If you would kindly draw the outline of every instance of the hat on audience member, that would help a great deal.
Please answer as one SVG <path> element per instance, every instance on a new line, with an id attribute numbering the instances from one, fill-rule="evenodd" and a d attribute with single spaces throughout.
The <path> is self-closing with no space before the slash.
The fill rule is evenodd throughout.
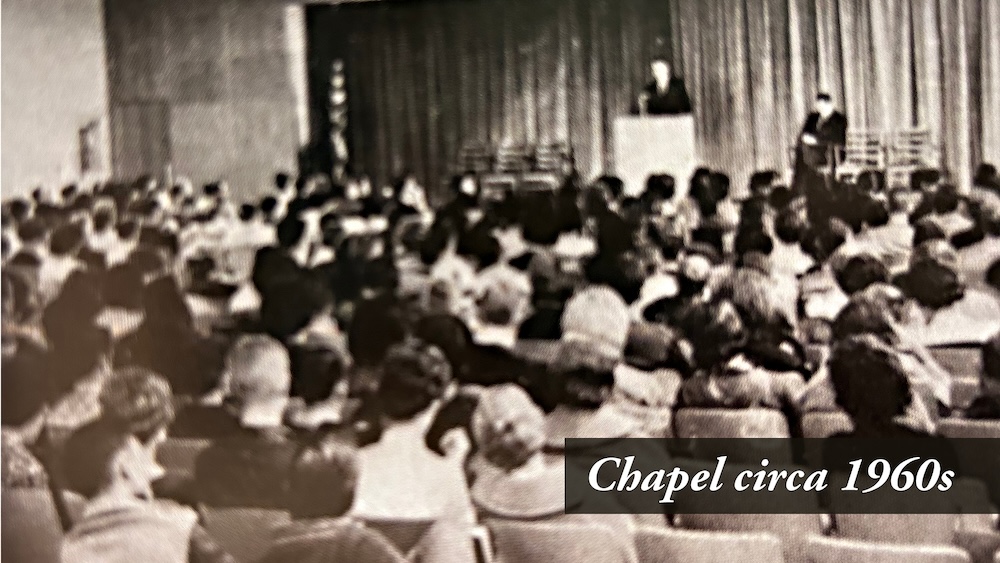
<path id="1" fill-rule="evenodd" d="M 291 383 L 290 361 L 288 351 L 277 339 L 261 334 L 253 334 L 240 337 L 226 355 L 224 381 L 226 388 L 226 401 L 236 409 L 242 426 L 248 428 L 266 428 L 280 426 L 288 402 Z"/>
<path id="2" fill-rule="evenodd" d="M 586 346 L 596 353 L 612 359 L 621 359 L 627 342 L 631 319 L 628 307 L 620 295 L 608 286 L 591 286 L 577 293 L 567 302 L 561 318 L 562 342 Z"/>

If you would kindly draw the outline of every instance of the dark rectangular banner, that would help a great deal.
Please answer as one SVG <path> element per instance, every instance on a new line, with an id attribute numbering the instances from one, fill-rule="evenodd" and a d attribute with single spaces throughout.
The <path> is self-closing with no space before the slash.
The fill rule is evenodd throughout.
<path id="1" fill-rule="evenodd" d="M 808 513 L 877 514 L 993 514 L 1000 505 L 1000 440 L 924 438 L 890 439 L 835 438 L 819 439 L 567 439 L 566 443 L 566 512 L 582 514 L 621 513 L 712 514 Z"/>

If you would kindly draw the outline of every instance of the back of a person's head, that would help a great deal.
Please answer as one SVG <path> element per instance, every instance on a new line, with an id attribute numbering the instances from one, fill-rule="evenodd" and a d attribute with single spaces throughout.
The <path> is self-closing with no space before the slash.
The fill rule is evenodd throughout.
<path id="1" fill-rule="evenodd" d="M 773 282 L 769 275 L 756 268 L 741 267 L 735 269 L 719 279 L 717 283 L 710 285 L 710 289 L 713 293 L 713 299 L 729 301 L 735 306 L 748 330 L 755 331 L 768 330 L 784 332 L 791 326 L 785 312 L 794 307 L 794 303 L 782 302 L 773 289 Z"/>
<path id="2" fill-rule="evenodd" d="M 302 238 L 305 232 L 305 223 L 300 219 L 290 215 L 284 219 L 277 225 L 276 234 L 279 246 L 286 249 L 295 246 Z"/>
<path id="3" fill-rule="evenodd" d="M 41 243 L 49 233 L 48 228 L 44 221 L 36 218 L 31 218 L 22 222 L 18 227 L 18 238 L 25 244 Z"/>
<path id="4" fill-rule="evenodd" d="M 543 448 L 545 440 L 545 417 L 541 408 L 534 403 L 526 391 L 517 385 L 508 383 L 488 388 L 482 392 L 472 418 L 472 428 L 473 438 L 478 449 L 489 463 L 505 471 L 515 469 L 523 465 Z"/>
<path id="5" fill-rule="evenodd" d="M 983 377 L 994 382 L 1000 382 L 1000 331 L 991 337 L 983 344 L 982 351 Z"/>
<path id="6" fill-rule="evenodd" d="M 18 225 L 28 219 L 32 211 L 32 205 L 28 200 L 21 198 L 14 198 L 3 204 L 4 215 Z"/>
<path id="7" fill-rule="evenodd" d="M 751 194 L 765 192 L 769 191 L 769 190 L 778 177 L 777 171 L 772 170 L 754 172 L 751 176 L 749 182 L 749 190 Z"/>
<path id="8" fill-rule="evenodd" d="M 133 241 L 138 239 L 140 232 L 140 226 L 138 222 L 130 219 L 120 220 L 116 227 L 116 231 L 120 239 Z"/>
<path id="9" fill-rule="evenodd" d="M 491 266 L 499 260 L 501 253 L 500 245 L 496 238 L 485 229 L 476 227 L 461 235 L 458 240 L 456 251 L 459 255 L 469 258 L 477 265 L 477 269 L 482 269 Z"/>
<path id="10" fill-rule="evenodd" d="M 287 505 L 292 517 L 297 519 L 335 518 L 342 516 L 352 507 L 359 473 L 358 447 L 352 439 L 344 436 L 326 435 L 313 444 L 309 444 L 301 450 L 295 459 L 290 478 Z"/>
<path id="11" fill-rule="evenodd" d="M 857 177 L 857 188 L 863 193 L 870 194 L 884 191 L 886 186 L 886 181 L 884 172 L 877 170 L 865 170 Z"/>
<path id="12" fill-rule="evenodd" d="M 111 424 L 102 417 L 73 431 L 63 448 L 62 460 L 64 467 L 72 469 L 65 472 L 67 488 L 88 498 L 93 497 L 114 480 L 114 460 L 127 445 L 130 434 L 115 424 Z"/>
<path id="13" fill-rule="evenodd" d="M 624 195 L 625 189 L 624 182 L 620 177 L 606 175 L 598 178 L 595 183 L 597 185 L 604 189 L 608 190 L 613 199 L 619 199 Z"/>
<path id="14" fill-rule="evenodd" d="M 382 376 L 378 391 L 379 404 L 384 415 L 393 420 L 408 420 L 427 409 L 433 402 L 441 397 L 452 378 L 451 366 L 443 351 L 435 346 L 428 345 L 415 339 L 393 346 L 387 353 L 382 366 Z"/>
<path id="15" fill-rule="evenodd" d="M 860 291 L 875 283 L 883 283 L 888 281 L 889 275 L 888 271 L 884 264 L 876 258 L 868 254 L 862 254 L 850 258 L 844 265 L 835 272 L 836 281 L 845 294 L 851 295 Z"/>
<path id="16" fill-rule="evenodd" d="M 283 190 L 292 185 L 291 178 L 289 174 L 284 172 L 280 172 L 275 174 L 274 180 L 274 184 L 277 189 Z"/>
<path id="17" fill-rule="evenodd" d="M 376 300 L 374 301 L 362 301 L 357 307 L 347 329 L 348 348 L 355 363 L 361 366 L 373 366 L 378 364 L 391 346 L 404 340 L 407 332 L 403 311 L 398 305 L 387 300 Z"/>
<path id="18" fill-rule="evenodd" d="M 780 212 L 788 208 L 788 207 L 795 198 L 795 194 L 793 190 L 787 186 L 781 185 L 773 187 L 768 197 L 768 205 L 774 210 Z"/>
<path id="19" fill-rule="evenodd" d="M 238 210 L 238 217 L 240 221 L 247 222 L 251 220 L 255 217 L 257 210 L 253 205 L 244 203 L 246 204 L 241 204 Z"/>
<path id="20" fill-rule="evenodd" d="M 267 284 L 267 292 L 263 297 L 261 309 L 261 323 L 268 333 L 277 338 L 284 339 L 292 336 L 305 328 L 321 315 L 331 312 L 334 301 L 329 287 L 320 280 L 308 275 L 298 275 L 276 280 L 273 284 Z"/>
<path id="21" fill-rule="evenodd" d="M 77 223 L 68 223 L 55 229 L 52 234 L 49 242 L 51 255 L 62 257 L 68 257 L 77 253 L 83 244 L 83 231 L 81 225 Z"/>
<path id="22" fill-rule="evenodd" d="M 692 358 L 696 367 L 700 369 L 709 370 L 718 366 L 733 356 L 748 340 L 749 332 L 735 305 L 730 301 L 724 299 L 695 305 L 685 311 L 681 322 L 692 348 Z"/>
<path id="23" fill-rule="evenodd" d="M 109 423 L 138 438 L 141 442 L 146 443 L 166 429 L 174 418 L 173 398 L 170 386 L 165 378 L 147 369 L 133 366 L 118 369 L 104 382 L 99 398 L 102 410 L 102 415 Z"/>
<path id="24" fill-rule="evenodd" d="M 962 299 L 965 294 L 965 287 L 956 271 L 946 265 L 932 259 L 922 259 L 914 263 L 904 277 L 902 288 L 908 296 L 921 305 L 932 310 L 942 309 Z"/>
<path id="25" fill-rule="evenodd" d="M 937 184 L 942 179 L 942 174 L 940 170 L 928 168 L 914 170 L 910 176 L 910 190 L 914 192 L 919 192 L 926 186 Z"/>
<path id="26" fill-rule="evenodd" d="M 114 227 L 117 222 L 117 213 L 111 200 L 105 199 L 101 199 L 95 206 L 92 216 L 92 222 L 93 230 L 98 233 L 105 233 Z"/>
<path id="27" fill-rule="evenodd" d="M 911 391 L 904 367 L 895 351 L 875 335 L 862 334 L 849 337 L 839 342 L 833 347 L 829 363 L 829 371 L 837 402 L 856 422 L 862 421 L 885 424 L 904 412 L 911 400 Z"/>
<path id="28" fill-rule="evenodd" d="M 734 250 L 737 256 L 743 256 L 749 253 L 754 252 L 767 256 L 773 251 L 773 241 L 769 235 L 761 228 L 751 227 L 737 233 L 734 242 Z"/>
<path id="29" fill-rule="evenodd" d="M 259 204 L 259 208 L 261 212 L 265 218 L 270 218 L 274 212 L 277 206 L 277 199 L 272 196 L 266 196 L 262 198 Z"/>
<path id="30" fill-rule="evenodd" d="M 646 188 L 646 192 L 657 198 L 665 200 L 669 200 L 674 197 L 676 190 L 676 183 L 673 176 L 666 174 L 655 174 L 647 177 Z"/>
<path id="31" fill-rule="evenodd" d="M 808 227 L 807 221 L 803 214 L 793 209 L 785 208 L 780 211 L 775 218 L 774 223 L 774 230 L 775 234 L 779 240 L 786 244 L 796 244 L 801 242 Z"/>
<path id="32" fill-rule="evenodd" d="M 867 299 L 852 298 L 850 302 L 839 312 L 832 325 L 832 336 L 835 341 L 840 341 L 859 334 L 872 334 L 887 342 L 895 342 L 895 333 L 889 321 L 889 312 L 880 306 L 881 304 L 875 301 Z"/>
<path id="33" fill-rule="evenodd" d="M 598 408 L 610 398 L 615 382 L 613 371 L 614 365 L 603 361 L 603 357 L 594 355 L 593 351 L 570 343 L 563 346 L 559 357 L 549 367 L 548 376 L 552 378 L 556 389 L 556 403 L 573 408 L 593 410 Z"/>
<path id="34" fill-rule="evenodd" d="M 278 340 L 262 334 L 248 334 L 238 338 L 226 354 L 225 367 L 229 385 L 227 401 L 239 411 L 242 423 L 246 426 L 270 426 L 274 423 L 279 423 L 291 389 L 291 371 L 288 350 Z"/>
<path id="35" fill-rule="evenodd" d="M 191 328 L 192 316 L 181 290 L 175 278 L 171 276 L 162 276 L 152 281 L 146 285 L 142 295 L 143 310 L 156 312 L 149 318 L 159 325 L 169 324 L 179 328 L 183 327 Z"/>
<path id="36" fill-rule="evenodd" d="M 869 198 L 864 201 L 862 215 L 863 213 L 864 222 L 869 228 L 878 227 L 888 224 L 890 217 L 890 211 L 887 202 L 873 198 Z"/>
<path id="37" fill-rule="evenodd" d="M 468 367 L 469 356 L 473 341 L 472 333 L 466 324 L 460 319 L 454 316 L 446 314 L 433 314 L 421 317 L 414 327 L 414 336 L 418 339 L 441 350 L 445 355 L 452 367 L 456 378 L 461 378 Z"/>
<path id="38" fill-rule="evenodd" d="M 949 213 L 957 210 L 961 199 L 957 188 L 954 184 L 946 183 L 939 187 L 933 198 L 933 206 L 936 213 Z"/>

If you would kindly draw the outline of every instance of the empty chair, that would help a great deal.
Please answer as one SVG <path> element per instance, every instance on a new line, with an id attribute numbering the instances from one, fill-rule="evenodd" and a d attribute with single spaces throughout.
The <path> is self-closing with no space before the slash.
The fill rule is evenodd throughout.
<path id="1" fill-rule="evenodd" d="M 686 440 L 694 457 L 702 459 L 714 459 L 719 455 L 728 455 L 731 460 L 759 462 L 762 456 L 778 462 L 791 462 L 792 458 L 790 443 L 786 440 L 774 440 L 754 442 L 755 449 L 737 452 L 729 448 L 725 451 L 718 449 L 719 444 L 713 443 L 713 439 L 726 438 L 790 438 L 789 430 L 786 418 L 780 411 L 760 408 L 738 409 L 714 408 L 682 408 L 677 411 L 674 417 L 674 433 L 678 438 Z"/>
<path id="2" fill-rule="evenodd" d="M 709 532 L 662 528 L 642 528 L 636 534 L 636 547 L 640 563 L 671 563 L 675 562 L 696 563 L 727 563 L 731 562 L 750 563 L 780 563 L 784 561 L 781 542 L 777 536 L 766 533 L 740 533 L 715 531 Z"/>
<path id="3" fill-rule="evenodd" d="M 840 410 L 831 412 L 812 412 L 804 414 L 802 418 L 803 437 L 807 438 L 826 438 L 839 433 L 851 432 L 854 428 L 853 422 L 848 414 Z"/>
<path id="4" fill-rule="evenodd" d="M 951 407 L 958 409 L 966 409 L 980 394 L 980 377 L 955 377 L 951 383 Z"/>
<path id="5" fill-rule="evenodd" d="M 938 433 L 949 438 L 1000 438 L 1000 420 L 974 420 L 947 418 L 938 422 Z"/>
<path id="6" fill-rule="evenodd" d="M 178 475 L 191 476 L 194 472 L 196 460 L 199 454 L 211 444 L 210 440 L 191 438 L 169 438 L 157 448 L 157 460 L 167 471 Z"/>
<path id="7" fill-rule="evenodd" d="M 63 533 L 56 510 L 48 489 L 41 488 L 31 489 L 6 489 L 0 492 L 0 504 L 2 504 L 2 539 L 3 555 L 13 562 L 36 563 L 58 563 L 60 559 L 60 547 Z"/>
<path id="8" fill-rule="evenodd" d="M 823 523 L 818 513 L 809 514 L 687 514 L 679 515 L 674 519 L 677 526 L 687 529 L 714 531 L 745 532 L 761 532 L 773 534 L 781 539 L 783 552 L 785 560 L 791 563 L 805 561 L 805 543 L 811 536 L 823 534 Z"/>
<path id="9" fill-rule="evenodd" d="M 833 495 L 833 506 L 837 531 L 841 537 L 866 541 L 916 545 L 949 545 L 953 543 L 959 516 L 955 514 L 854 514 L 837 512 L 837 495 Z"/>
<path id="10" fill-rule="evenodd" d="M 491 521 L 489 526 L 493 539 L 497 563 L 539 562 L 550 563 L 607 563 L 636 561 L 635 549 L 607 528 L 599 526 L 549 523 L 531 523 L 511 521 Z"/>
<path id="11" fill-rule="evenodd" d="M 279 510 L 242 507 L 200 507 L 205 528 L 221 547 L 241 563 L 255 563 L 267 552 L 274 529 L 291 521 L 288 512 Z"/>
<path id="12" fill-rule="evenodd" d="M 810 540 L 808 546 L 808 563 L 968 563 L 971 559 L 962 549 L 946 545 L 934 546 L 921 546 L 878 543 L 823 537 L 815 537 Z"/>
<path id="13" fill-rule="evenodd" d="M 269 552 L 263 559 L 263 563 L 323 563 L 331 561 L 352 561 L 376 563 L 403 563 L 408 560 L 387 540 L 357 521 L 348 520 L 317 529 L 314 533 L 290 538 L 278 537 L 272 544 Z"/>
<path id="14" fill-rule="evenodd" d="M 969 377 L 978 379 L 983 370 L 981 349 L 980 345 L 970 346 L 955 345 L 953 346 L 936 346 L 928 348 L 929 353 L 943 368 L 954 376 L 963 378 Z"/>

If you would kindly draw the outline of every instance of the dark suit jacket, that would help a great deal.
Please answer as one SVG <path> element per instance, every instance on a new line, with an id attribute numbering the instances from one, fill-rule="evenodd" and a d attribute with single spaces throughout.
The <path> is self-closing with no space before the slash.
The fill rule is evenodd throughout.
<path id="1" fill-rule="evenodd" d="M 646 113 L 653 115 L 676 114 L 690 113 L 693 108 L 682 79 L 673 76 L 669 81 L 666 90 L 662 91 L 657 89 L 655 82 L 651 82 L 644 87 L 643 91 L 648 97 L 646 104 Z"/>
<path id="2" fill-rule="evenodd" d="M 287 489 L 295 457 L 300 447 L 297 442 L 278 433 L 259 432 L 243 429 L 238 434 L 218 439 L 197 457 L 195 472 L 198 499 L 210 506 L 229 507 L 284 508 L 286 501 Z"/>
<path id="3" fill-rule="evenodd" d="M 842 145 L 846 144 L 846 134 L 848 123 L 846 116 L 840 112 L 834 111 L 829 118 L 820 123 L 820 115 L 816 112 L 810 113 L 805 122 L 802 132 L 804 134 L 811 134 L 816 137 L 821 144 L 832 145 Z"/>

